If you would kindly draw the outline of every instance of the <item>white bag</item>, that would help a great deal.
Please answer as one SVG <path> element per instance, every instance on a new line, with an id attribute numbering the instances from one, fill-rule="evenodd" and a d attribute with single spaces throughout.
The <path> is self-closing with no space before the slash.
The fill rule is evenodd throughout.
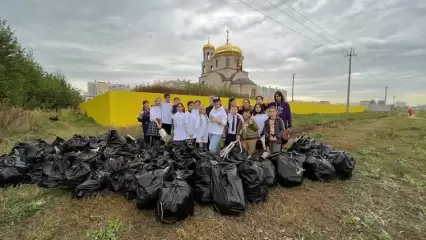
<path id="1" fill-rule="evenodd" d="M 166 131 L 164 129 L 160 129 L 159 131 L 159 135 L 160 135 L 164 142 L 168 143 L 171 139 L 170 135 L 168 135 Z"/>

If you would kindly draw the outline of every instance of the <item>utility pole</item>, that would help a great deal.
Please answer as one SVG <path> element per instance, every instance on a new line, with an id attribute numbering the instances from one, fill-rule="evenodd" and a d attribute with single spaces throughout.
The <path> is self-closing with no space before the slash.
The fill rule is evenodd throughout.
<path id="1" fill-rule="evenodd" d="M 392 109 L 395 110 L 395 96 L 393 96 L 393 102 Z"/>
<path id="2" fill-rule="evenodd" d="M 384 103 L 386 106 L 387 98 L 387 94 L 388 86 L 385 86 L 385 94 Z"/>
<path id="3" fill-rule="evenodd" d="M 294 72 L 292 76 L 293 76 L 292 85 L 292 102 L 294 102 L 293 96 L 294 94 L 294 81 L 295 75 Z"/>
<path id="4" fill-rule="evenodd" d="M 349 57 L 349 63 L 348 80 L 347 97 L 347 104 L 346 108 L 347 113 L 349 113 L 350 107 L 350 94 L 351 76 L 351 69 L 352 57 L 356 55 L 353 48 L 351 48 L 350 53 L 347 54 L 346 57 Z"/>

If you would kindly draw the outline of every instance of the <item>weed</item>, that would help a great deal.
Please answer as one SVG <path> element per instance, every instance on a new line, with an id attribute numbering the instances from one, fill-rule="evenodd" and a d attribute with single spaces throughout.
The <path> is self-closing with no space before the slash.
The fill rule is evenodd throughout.
<path id="1" fill-rule="evenodd" d="M 86 236 L 86 240 L 117 240 L 119 236 L 120 230 L 123 224 L 121 221 L 113 220 L 115 221 L 110 221 L 106 226 L 96 230 L 89 232 Z"/>

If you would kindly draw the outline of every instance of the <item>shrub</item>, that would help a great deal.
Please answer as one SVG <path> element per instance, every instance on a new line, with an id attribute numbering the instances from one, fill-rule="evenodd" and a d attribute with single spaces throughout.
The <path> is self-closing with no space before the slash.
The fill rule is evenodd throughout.
<path id="1" fill-rule="evenodd" d="M 180 87 L 175 87 L 165 86 L 160 82 L 154 82 L 153 84 L 141 85 L 136 86 L 133 90 L 137 92 L 165 93 L 176 94 L 188 95 L 203 96 L 208 96 L 213 95 L 223 97 L 240 97 L 242 98 L 249 97 L 249 94 L 241 94 L 237 93 L 230 88 L 229 87 L 213 88 L 209 86 L 197 83 L 183 82 Z"/>
<path id="2" fill-rule="evenodd" d="M 0 103 L 0 136 L 9 136 L 13 134 L 25 133 L 26 132 L 31 131 L 32 128 L 38 125 L 39 117 L 37 111 L 30 111 L 25 109 L 21 107 L 11 107 L 5 104 Z M 1 137 L 0 140 L 1 142 Z"/>

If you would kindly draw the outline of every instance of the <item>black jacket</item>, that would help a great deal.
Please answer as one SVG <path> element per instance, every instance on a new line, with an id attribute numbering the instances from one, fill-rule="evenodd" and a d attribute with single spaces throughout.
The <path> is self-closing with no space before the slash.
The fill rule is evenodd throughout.
<path id="1" fill-rule="evenodd" d="M 273 136 L 277 138 L 277 142 L 281 142 L 282 140 L 282 136 L 285 130 L 283 120 L 277 116 L 275 120 L 275 133 Z M 263 133 L 265 137 L 265 142 L 269 142 L 269 139 L 271 135 L 270 132 L 270 118 L 268 118 L 265 122 Z"/>
<path id="2" fill-rule="evenodd" d="M 213 106 L 210 106 L 206 108 L 206 113 L 209 118 L 209 115 L 211 111 L 213 108 Z"/>

